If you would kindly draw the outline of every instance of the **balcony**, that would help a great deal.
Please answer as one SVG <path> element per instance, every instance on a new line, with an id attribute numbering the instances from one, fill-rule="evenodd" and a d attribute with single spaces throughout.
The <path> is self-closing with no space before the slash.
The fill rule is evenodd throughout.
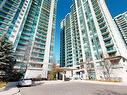
<path id="1" fill-rule="evenodd" d="M 32 25 L 34 20 L 33 19 L 33 18 L 28 17 L 27 19 L 28 23 L 29 21 Z"/>
<path id="2" fill-rule="evenodd" d="M 98 5 L 94 7 L 94 11 L 99 10 L 100 10 L 100 7 Z"/>
<path id="3" fill-rule="evenodd" d="M 8 27 L 6 25 L 2 24 L 1 26 L 0 24 L 0 28 L 6 29 Z"/>
<path id="4" fill-rule="evenodd" d="M 9 27 L 9 23 L 1 22 L 3 24 L 7 27 L 8 25 Z M 4 26 L 0 26 L 3 27 L 4 29 Z"/>
<path id="5" fill-rule="evenodd" d="M 109 37 L 103 37 L 104 41 L 105 41 L 111 40 L 111 37 L 107 36 Z"/>
<path id="6" fill-rule="evenodd" d="M 17 50 L 20 50 L 25 51 L 26 50 L 25 47 L 23 48 L 19 46 L 18 45 Z"/>
<path id="7" fill-rule="evenodd" d="M 25 28 L 24 29 L 24 30 L 29 31 L 31 31 L 31 29 Z"/>
<path id="8" fill-rule="evenodd" d="M 43 57 L 33 56 L 31 56 L 31 58 L 41 59 L 45 59 Z"/>
<path id="9" fill-rule="evenodd" d="M 100 14 L 96 15 L 97 19 L 99 19 L 103 17 L 101 12 Z"/>
<path id="10" fill-rule="evenodd" d="M 42 32 L 43 29 L 43 33 L 44 31 L 46 34 L 48 29 L 42 26 L 40 27 L 42 28 L 38 28 L 38 31 Z"/>
<path id="11" fill-rule="evenodd" d="M 99 23 L 99 27 L 100 26 L 104 24 L 106 24 L 104 20 L 101 20 L 103 21 Z"/>
<path id="12" fill-rule="evenodd" d="M 8 15 L 12 17 L 13 17 L 14 13 L 6 12 L 7 11 L 2 11 L 3 13 Z"/>
<path id="13" fill-rule="evenodd" d="M 43 35 L 41 32 L 41 34 L 37 32 L 38 33 L 35 35 L 40 36 L 43 38 L 46 38 L 46 35 Z"/>
<path id="14" fill-rule="evenodd" d="M 103 16 L 102 15 L 100 19 L 99 17 L 97 21 L 100 23 L 104 20 Z"/>
<path id="15" fill-rule="evenodd" d="M 20 53 L 16 53 L 16 56 L 22 56 L 23 58 L 24 54 Z"/>
<path id="16" fill-rule="evenodd" d="M 22 35 L 29 36 L 32 34 L 28 33 L 30 32 L 24 31 L 23 30 Z"/>
<path id="17" fill-rule="evenodd" d="M 33 49 L 33 53 L 42 54 L 44 54 L 44 51 L 34 50 Z"/>
<path id="18" fill-rule="evenodd" d="M 31 23 L 26 23 L 25 25 L 30 28 L 32 28 L 33 27 Z"/>
<path id="19" fill-rule="evenodd" d="M 110 33 L 108 32 L 110 31 L 104 31 L 103 33 L 102 31 L 102 36 L 104 36 Z"/>
<path id="20" fill-rule="evenodd" d="M 9 22 L 12 20 L 5 19 L 1 22 L 11 23 Z"/>
<path id="21" fill-rule="evenodd" d="M 17 9 L 13 9 L 11 6 L 10 8 L 6 5 L 4 5 L 3 10 L 9 12 L 7 11 L 11 11 L 13 14 L 16 10 Z"/>
<path id="22" fill-rule="evenodd" d="M 12 18 L 12 16 L 8 15 L 4 12 L 0 11 L 0 17 L 5 18 L 11 20 Z"/>
<path id="23" fill-rule="evenodd" d="M 12 17 L 14 14 L 14 12 L 10 11 L 4 9 L 3 11 L 2 9 L 3 12 L 10 15 L 10 13 Z"/>
<path id="24" fill-rule="evenodd" d="M 108 29 L 107 28 L 107 26 L 105 25 L 101 27 L 100 26 L 100 30 Z"/>
<path id="25" fill-rule="evenodd" d="M 12 2 L 16 4 L 19 4 L 20 3 L 19 0 L 9 0 Z"/>
<path id="26" fill-rule="evenodd" d="M 22 42 L 20 40 L 19 45 L 25 46 L 29 43 Z"/>
<path id="27" fill-rule="evenodd" d="M 11 21 L 12 17 L 8 17 L 7 15 L 4 16 L 0 14 L 0 18 L 3 18 L 7 20 Z"/>
<path id="28" fill-rule="evenodd" d="M 7 31 L 7 28 L 4 28 L 0 27 L 0 31 L 2 30 L 3 31 Z M 0 33 L 1 34 L 1 32 Z M 1 35 L 0 35 L 0 36 L 1 36 Z"/>
<path id="29" fill-rule="evenodd" d="M 68 59 L 72 59 L 73 58 L 72 55 L 68 55 L 67 58 Z"/>
<path id="30" fill-rule="evenodd" d="M 108 54 L 109 53 L 113 53 L 117 51 L 115 49 L 112 45 L 112 47 L 106 47 L 107 49 Z M 107 42 L 107 43 L 111 43 L 109 42 L 111 41 Z"/>
<path id="31" fill-rule="evenodd" d="M 72 61 L 67 61 L 67 62 L 66 66 L 70 66 L 73 65 Z"/>
<path id="32" fill-rule="evenodd" d="M 105 42 L 105 46 L 108 47 L 114 46 L 115 45 L 111 42 L 106 44 Z"/>
<path id="33" fill-rule="evenodd" d="M 95 11 L 96 16 L 97 15 L 100 15 L 102 13 L 100 12 L 102 11 L 99 10 Z"/>
<path id="34" fill-rule="evenodd" d="M 17 8 L 18 7 L 12 7 L 13 5 L 11 3 L 11 5 L 7 3 L 8 4 L 6 4 L 3 6 L 11 10 L 15 11 Z"/>
<path id="35" fill-rule="evenodd" d="M 34 48 L 40 49 L 44 49 L 45 51 L 45 47 L 41 47 L 36 45 L 34 45 Z"/>
<path id="36" fill-rule="evenodd" d="M 108 52 L 107 50 L 108 54 L 114 53 L 118 52 L 115 50 L 109 50 Z"/>
<path id="37" fill-rule="evenodd" d="M 93 3 L 92 1 L 93 5 L 94 8 L 98 6 L 98 3 L 94 1 Z"/>
<path id="38" fill-rule="evenodd" d="M 37 43 L 33 45 L 38 46 L 44 48 L 46 46 L 43 44 L 37 44 Z"/>
<path id="39" fill-rule="evenodd" d="M 40 41 L 35 40 L 36 45 L 37 44 L 40 44 L 45 46 L 45 43 L 44 43 Z"/>
<path id="40" fill-rule="evenodd" d="M 45 39 L 41 37 L 36 37 L 36 39 L 41 40 L 44 42 L 46 42 L 46 39 Z"/>
<path id="41" fill-rule="evenodd" d="M 21 36 L 21 39 L 29 41 L 27 40 L 31 40 L 30 39 L 29 37 L 25 37 Z"/>

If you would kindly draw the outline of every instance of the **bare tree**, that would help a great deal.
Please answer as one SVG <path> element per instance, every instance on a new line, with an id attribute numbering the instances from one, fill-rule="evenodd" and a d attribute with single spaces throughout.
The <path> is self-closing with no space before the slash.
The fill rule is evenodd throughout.
<path id="1" fill-rule="evenodd" d="M 48 76 L 48 80 L 52 80 L 56 79 L 56 75 L 57 75 L 59 71 L 60 73 L 60 68 L 55 64 L 53 64 L 52 69 L 53 70 L 49 71 Z"/>
<path id="2" fill-rule="evenodd" d="M 112 67 L 112 63 L 109 61 L 111 60 L 105 59 L 103 65 L 103 74 L 105 78 L 105 80 L 111 80 Z"/>
<path id="3" fill-rule="evenodd" d="M 21 60 L 22 64 L 24 64 L 23 68 L 22 66 L 20 67 L 21 71 L 25 69 L 25 73 L 28 67 L 30 58 L 31 46 L 32 44 L 30 40 L 26 46 L 25 51 L 23 55 L 22 62 Z M 24 67 L 25 67 L 25 68 L 24 69 Z"/>

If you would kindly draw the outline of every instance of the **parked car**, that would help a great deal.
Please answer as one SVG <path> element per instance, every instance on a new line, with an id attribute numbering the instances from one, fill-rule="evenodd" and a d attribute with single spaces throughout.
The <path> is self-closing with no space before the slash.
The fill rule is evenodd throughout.
<path id="1" fill-rule="evenodd" d="M 66 78 L 65 81 L 70 81 L 71 79 L 70 78 Z"/>
<path id="2" fill-rule="evenodd" d="M 18 86 L 32 86 L 32 80 L 30 79 L 23 79 L 18 82 Z"/>

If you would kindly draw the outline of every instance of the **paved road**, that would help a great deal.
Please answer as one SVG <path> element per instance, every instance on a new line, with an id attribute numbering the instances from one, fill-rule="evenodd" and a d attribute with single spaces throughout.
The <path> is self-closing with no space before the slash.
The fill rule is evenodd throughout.
<path id="1" fill-rule="evenodd" d="M 20 88 L 21 92 L 21 95 L 127 95 L 127 86 L 119 86 L 107 85 L 87 83 L 79 82 L 63 82 L 65 83 L 61 83 L 45 84 L 45 83 L 43 84 L 31 87 L 26 87 Z"/>

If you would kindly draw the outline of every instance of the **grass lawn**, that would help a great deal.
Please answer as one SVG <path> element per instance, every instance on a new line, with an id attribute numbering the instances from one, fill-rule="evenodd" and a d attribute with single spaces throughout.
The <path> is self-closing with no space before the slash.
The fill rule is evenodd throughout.
<path id="1" fill-rule="evenodd" d="M 5 87 L 6 86 L 6 82 L 0 82 L 0 88 Z"/>

